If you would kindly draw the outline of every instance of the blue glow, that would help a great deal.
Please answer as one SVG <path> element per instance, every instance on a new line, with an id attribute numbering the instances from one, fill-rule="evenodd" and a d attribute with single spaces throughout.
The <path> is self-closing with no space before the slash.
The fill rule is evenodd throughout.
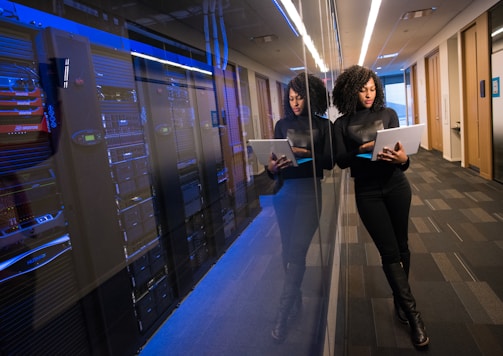
<path id="1" fill-rule="evenodd" d="M 179 55 L 154 47 L 130 39 L 131 49 L 131 55 L 157 61 L 157 62 L 182 68 L 187 70 L 194 71 L 213 76 L 212 67 L 207 64 L 195 60 L 184 56 Z"/>
<path id="2" fill-rule="evenodd" d="M 81 24 L 47 13 L 21 5 L 16 5 L 21 23 L 30 24 L 36 24 L 36 26 L 43 29 L 49 26 L 80 35 L 89 38 L 90 42 L 94 44 L 125 51 L 135 55 L 136 53 L 145 54 L 155 57 L 164 63 L 193 71 L 197 71 L 209 75 L 213 75 L 211 65 L 200 62 L 191 58 L 161 50 L 157 48 L 126 38 Z M 68 86 L 68 77 L 69 63 L 65 63 L 64 71 L 64 85 Z"/>
<path id="3" fill-rule="evenodd" d="M 19 21 L 25 24 L 35 26 L 41 29 L 51 27 L 63 30 L 67 32 L 77 34 L 89 38 L 92 43 L 99 44 L 109 47 L 118 49 L 129 50 L 126 39 L 117 35 L 100 30 L 69 20 L 35 9 L 21 5 L 16 4 L 17 11 L 19 16 Z"/>
<path id="4" fill-rule="evenodd" d="M 298 37 L 299 35 L 292 23 L 291 23 L 289 18 L 286 14 L 283 9 L 276 0 L 273 0 L 273 2 L 280 12 L 289 26 L 293 33 Z"/>
<path id="5" fill-rule="evenodd" d="M 15 277 L 28 273 L 46 265 L 67 251 L 71 250 L 70 239 L 68 233 L 58 238 L 45 244 L 38 246 L 33 249 L 20 254 L 4 262 L 0 263 L 0 273 L 6 270 L 10 267 L 23 260 L 28 258 L 33 255 L 34 256 L 26 261 L 26 266 L 31 266 L 23 270 L 15 269 L 15 273 L 5 273 L 5 277 L 0 279 L 0 283 Z M 61 248 L 50 256 L 42 251 L 55 246 Z M 41 254 L 37 255 L 34 254 L 41 252 Z"/>
<path id="6" fill-rule="evenodd" d="M 225 25 L 222 12 L 221 4 L 219 4 L 220 20 L 220 25 L 223 43 L 223 56 L 222 69 L 226 69 L 227 64 L 228 60 L 228 43 Z"/>

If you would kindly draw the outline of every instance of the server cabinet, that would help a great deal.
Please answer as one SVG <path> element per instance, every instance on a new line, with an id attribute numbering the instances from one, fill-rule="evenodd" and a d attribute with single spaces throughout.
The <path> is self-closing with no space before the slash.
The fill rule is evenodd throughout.
<path id="1" fill-rule="evenodd" d="M 58 170 L 65 179 L 65 205 L 71 208 L 68 218 L 71 233 L 73 237 L 77 274 L 93 352 L 107 352 L 111 354 L 128 354 L 136 351 L 142 341 L 141 335 L 160 318 L 156 308 L 151 307 L 152 294 L 170 300 L 169 287 L 162 293 L 157 293 L 167 272 L 164 252 L 159 246 L 151 192 L 147 155 L 135 93 L 131 62 L 109 52 L 92 49 L 88 38 L 55 29 L 45 29 L 41 37 L 40 50 L 54 65 L 58 78 L 58 96 L 63 126 L 60 147 L 56 156 Z M 167 303 L 163 300 L 158 300 L 162 306 Z M 129 335 L 126 341 L 121 335 Z"/>
<path id="2" fill-rule="evenodd" d="M 117 222 L 117 209 L 115 199 L 115 186 L 111 176 L 106 141 L 106 134 L 102 124 L 94 67 L 88 38 L 53 28 L 48 28 L 41 31 L 38 40 L 38 50 L 46 63 L 51 63 L 56 79 L 56 110 L 61 118 L 61 131 L 58 150 L 55 155 L 57 173 L 64 179 L 62 186 L 64 204 L 67 208 L 67 219 L 72 241 L 78 285 L 85 314 L 92 353 L 130 353 L 137 348 L 134 344 L 136 337 L 132 337 L 128 341 L 112 340 L 118 332 L 133 335 L 138 334 L 129 285 L 125 276 L 126 263 L 120 226 Z"/>
<path id="3" fill-rule="evenodd" d="M 208 75 L 202 74 L 194 71 L 192 75 L 194 82 L 194 107 L 198 120 L 198 124 L 202 149 L 202 157 L 204 164 L 204 171 L 206 184 L 205 195 L 206 207 L 212 223 L 212 232 L 214 236 L 214 244 L 217 255 L 220 255 L 229 245 L 236 236 L 236 226 L 234 218 L 234 210 L 229 192 L 229 168 L 225 162 L 223 152 L 224 148 L 221 138 L 221 126 L 218 121 L 215 82 L 213 77 Z"/>
<path id="4" fill-rule="evenodd" d="M 145 141 L 144 124 L 140 111 L 130 53 L 94 46 L 92 52 L 102 123 L 104 129 L 110 171 L 115 188 L 116 213 L 123 239 L 123 247 L 133 293 L 133 301 L 140 330 L 143 334 L 166 311 L 173 301 L 173 291 L 168 260 L 169 255 L 159 239 L 157 221 L 158 210 L 151 186 L 151 173 L 148 146 Z"/>
<path id="5" fill-rule="evenodd" d="M 83 310 L 79 302 L 79 294 L 72 248 L 73 238 L 67 223 L 68 209 L 63 202 L 61 178 L 56 169 L 54 156 L 58 149 L 60 125 L 50 100 L 51 94 L 42 88 L 43 80 L 39 74 L 46 73 L 47 67 L 40 63 L 36 52 L 35 37 L 36 31 L 32 28 L 20 28 L 4 22 L 0 30 L 0 354 L 80 354 L 90 352 Z"/>
<path id="6" fill-rule="evenodd" d="M 214 83 L 211 75 L 166 64 L 161 61 L 137 57 L 135 61 L 137 80 L 141 88 L 139 96 L 145 111 L 147 125 L 150 129 L 150 146 L 152 146 L 155 186 L 163 206 L 162 230 L 172 249 L 179 293 L 183 295 L 190 289 L 220 253 L 225 243 L 225 232 L 222 228 L 227 195 L 227 167 L 224 165 L 218 123 L 215 119 L 216 103 Z"/>
<path id="7" fill-rule="evenodd" d="M 226 122 L 222 119 L 216 97 L 217 88 L 211 66 L 189 56 L 167 52 L 166 47 L 152 45 L 156 40 L 146 37 L 143 44 L 121 36 L 123 28 L 114 35 L 50 15 L 13 5 L 8 19 L 2 18 L 0 38 L 0 353 L 44 354 L 134 354 L 237 236 L 248 221 L 237 219 L 249 203 L 240 188 L 243 182 L 237 131 L 230 146 Z M 130 55 L 129 47 L 138 45 L 148 53 L 160 49 L 159 58 L 173 57 L 173 64 Z M 192 61 L 195 66 L 189 69 L 177 62 Z M 23 21 L 25 11 L 38 22 Z M 237 115 L 230 115 L 231 122 L 237 122 Z M 81 10 L 73 6 L 72 16 Z M 56 9 L 43 6 L 48 11 Z"/>
<path id="8" fill-rule="evenodd" d="M 259 210 L 258 203 L 258 197 L 247 181 L 246 168 L 246 159 L 247 151 L 244 142 L 242 125 L 239 113 L 239 100 L 236 70 L 233 65 L 228 65 L 226 69 L 215 69 L 215 78 L 219 107 L 218 113 L 221 126 L 221 137 L 223 144 L 223 152 L 225 164 L 229 167 L 229 189 L 233 208 L 232 212 L 234 216 L 227 215 L 225 219 L 229 221 L 235 220 L 235 224 L 238 228 L 246 225 L 250 218 L 254 216 Z"/>

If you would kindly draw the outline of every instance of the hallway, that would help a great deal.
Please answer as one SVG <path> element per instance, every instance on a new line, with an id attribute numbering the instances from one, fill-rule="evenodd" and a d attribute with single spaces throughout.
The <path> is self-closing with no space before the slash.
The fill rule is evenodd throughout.
<path id="1" fill-rule="evenodd" d="M 458 162 L 451 163 L 441 158 L 440 152 L 420 150 L 419 154 L 411 157 L 411 167 L 407 172 L 412 188 L 413 196 L 409 229 L 409 244 L 412 255 L 410 279 L 412 290 L 417 300 L 417 307 L 422 313 L 431 341 L 430 346 L 423 353 L 430 355 L 483 355 L 490 356 L 503 355 L 503 185 L 480 178 L 472 170 L 460 168 Z M 394 317 L 393 304 L 390 291 L 381 268 L 379 255 L 366 231 L 358 220 L 355 236 L 346 235 L 342 255 L 347 257 L 347 269 L 341 274 L 348 277 L 348 309 L 345 336 L 347 342 L 344 346 L 344 355 L 414 355 L 419 353 L 411 346 L 406 328 Z"/>
<path id="2" fill-rule="evenodd" d="M 409 234 L 412 259 L 410 282 L 431 339 L 428 349 L 418 351 L 412 346 L 406 328 L 396 320 L 393 314 L 391 292 L 385 280 L 377 251 L 357 217 L 350 181 L 348 205 L 343 208 L 348 218 L 341 241 L 341 266 L 337 318 L 335 355 L 470 355 L 503 355 L 503 189 L 503 185 L 482 179 L 475 173 L 443 159 L 438 152 L 422 150 L 411 158 L 411 166 L 407 173 L 412 186 L 413 196 Z M 140 355 L 275 355 L 312 356 L 322 354 L 324 329 L 320 320 L 321 301 L 319 288 L 320 268 L 317 264 L 315 254 L 310 254 L 303 289 L 304 310 L 282 345 L 273 344 L 270 334 L 282 280 L 279 237 L 269 194 L 261 197 L 262 211 L 258 216 L 144 347 Z M 316 251 L 315 239 L 311 251 Z"/>

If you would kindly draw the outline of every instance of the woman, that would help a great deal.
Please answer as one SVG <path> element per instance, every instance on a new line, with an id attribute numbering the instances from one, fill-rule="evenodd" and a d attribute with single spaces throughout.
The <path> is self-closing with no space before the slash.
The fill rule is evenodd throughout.
<path id="1" fill-rule="evenodd" d="M 404 172 L 409 166 L 410 160 L 399 141 L 395 147 L 385 148 L 379 153 L 377 162 L 361 156 L 365 153 L 372 152 L 377 129 L 385 129 L 400 126 L 396 112 L 389 108 L 385 108 L 383 87 L 377 75 L 369 69 L 355 65 L 345 71 L 338 77 L 333 90 L 334 104 L 342 115 L 335 123 L 336 161 L 338 166 L 343 169 L 349 167 L 353 178 L 357 208 L 361 219 L 380 253 L 383 269 L 393 293 L 396 313 L 401 321 L 409 324 L 412 342 L 417 347 L 426 346 L 429 342 L 420 313 L 416 309 L 416 304 L 408 282 L 410 262 L 410 252 L 408 246 L 408 224 L 411 199 L 411 189 Z"/>
<path id="2" fill-rule="evenodd" d="M 282 244 L 282 260 L 285 273 L 285 278 L 275 324 L 272 331 L 272 337 L 278 342 L 282 342 L 286 339 L 288 319 L 292 320 L 298 313 L 302 305 L 301 285 L 306 267 L 306 255 L 313 236 L 318 226 L 319 212 L 321 208 L 321 198 L 315 193 L 320 192 L 320 180 L 323 176 L 323 169 L 332 169 L 334 165 L 332 146 L 333 125 L 331 121 L 321 117 L 327 109 L 327 92 L 322 80 L 306 73 L 301 73 L 289 82 L 284 99 L 285 116 L 275 124 L 275 138 L 280 139 L 288 138 L 296 158 L 313 158 L 293 168 L 292 162 L 284 157 L 278 157 L 273 153 L 266 168 L 270 177 L 276 180 L 281 188 L 274 196 L 273 203 L 280 231 Z"/>

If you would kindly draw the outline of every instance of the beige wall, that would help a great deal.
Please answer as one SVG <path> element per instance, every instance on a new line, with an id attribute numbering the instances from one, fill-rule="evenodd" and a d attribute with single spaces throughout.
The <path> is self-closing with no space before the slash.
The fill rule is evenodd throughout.
<path id="1" fill-rule="evenodd" d="M 409 60 L 405 67 L 409 67 L 417 62 L 418 108 L 420 123 L 427 123 L 426 79 L 425 57 L 438 47 L 440 54 L 441 88 L 442 95 L 441 99 L 442 111 L 444 115 L 444 158 L 453 161 L 461 160 L 461 166 L 465 166 L 464 151 L 464 142 L 462 135 L 458 137 L 452 133 L 451 127 L 455 121 L 463 121 L 463 102 L 459 99 L 462 95 L 461 86 L 461 68 L 459 64 L 460 49 L 458 43 L 458 53 L 455 53 L 454 44 L 459 42 L 461 30 L 469 24 L 473 22 L 482 14 L 498 3 L 498 0 L 480 0 L 474 2 L 454 19 L 445 29 L 440 32 Z M 426 136 L 422 142 L 422 147 L 429 147 Z M 453 71 L 456 67 L 457 73 Z"/>

